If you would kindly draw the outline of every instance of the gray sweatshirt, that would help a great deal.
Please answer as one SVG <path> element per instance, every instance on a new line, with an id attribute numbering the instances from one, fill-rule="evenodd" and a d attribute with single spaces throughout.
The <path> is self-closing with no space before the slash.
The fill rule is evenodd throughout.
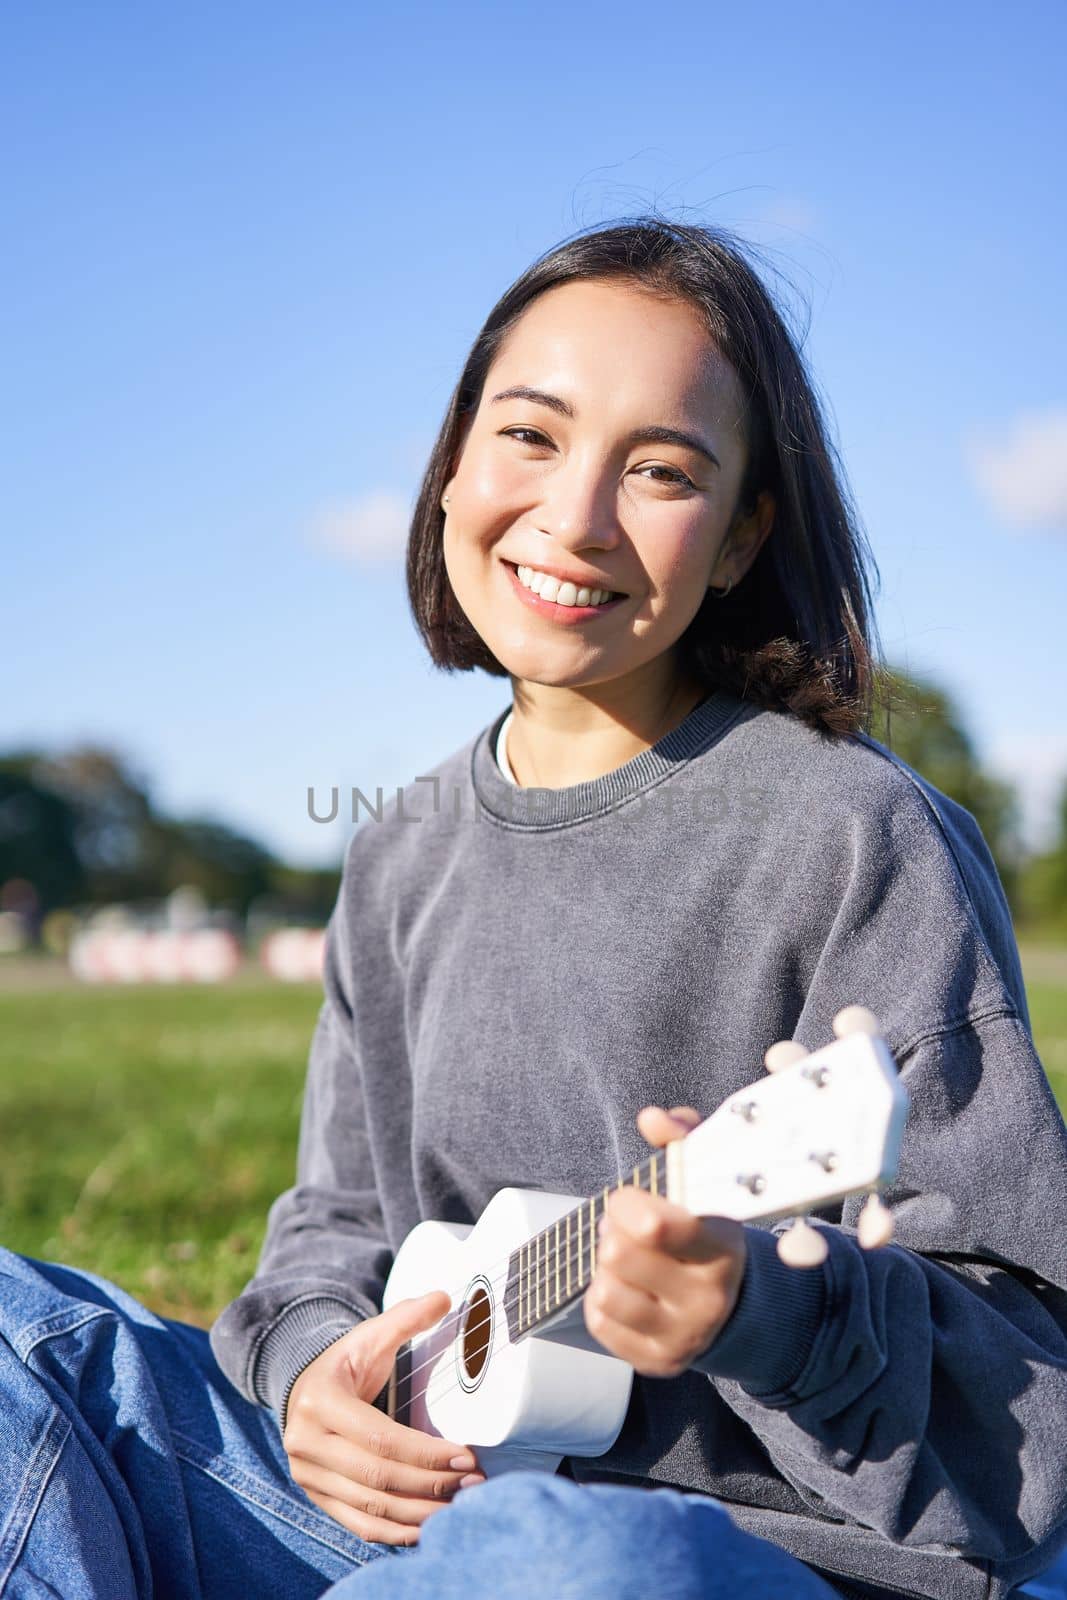
<path id="1" fill-rule="evenodd" d="M 563 1463 L 574 1479 L 703 1491 L 724 1502 L 739 1525 L 784 1547 L 842 1588 L 864 1582 L 936 1600 L 993 1600 L 1048 1564 L 1067 1536 L 1067 1136 L 1034 1047 L 1011 921 L 990 856 L 973 818 L 868 737 L 833 739 L 725 693 L 713 692 L 667 737 L 606 776 L 559 790 L 516 787 L 493 756 L 505 712 L 432 772 L 416 779 L 354 831 L 328 930 L 323 1001 L 311 1045 L 295 1185 L 273 1203 L 257 1274 L 214 1324 L 210 1341 L 222 1370 L 247 1397 L 283 1417 L 290 1387 L 307 1363 L 357 1322 L 377 1312 L 394 1251 L 420 1219 L 472 1222 L 506 1184 L 589 1196 L 648 1156 L 633 1119 L 644 1104 L 692 1104 L 705 1113 L 759 1075 L 764 1049 L 783 1037 L 820 1048 L 840 1007 L 862 1002 L 878 1016 L 911 1097 L 898 1177 L 884 1198 L 895 1213 L 895 1242 L 868 1253 L 855 1240 L 859 1199 L 816 1214 L 830 1248 L 823 1268 L 794 1271 L 777 1258 L 774 1228 L 749 1225 L 746 1274 L 734 1313 L 708 1351 L 677 1379 L 636 1378 L 624 1429 L 606 1454 Z"/>

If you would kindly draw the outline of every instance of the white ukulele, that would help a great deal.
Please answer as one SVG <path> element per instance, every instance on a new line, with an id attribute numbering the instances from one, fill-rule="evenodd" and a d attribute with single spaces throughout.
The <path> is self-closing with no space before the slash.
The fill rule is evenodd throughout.
<path id="1" fill-rule="evenodd" d="M 487 1477 L 517 1467 L 554 1471 L 565 1455 L 600 1456 L 614 1443 L 626 1415 L 634 1373 L 629 1364 L 607 1353 L 585 1329 L 581 1300 L 596 1267 L 596 1230 L 610 1189 L 633 1185 L 676 1203 L 696 1215 L 767 1221 L 810 1211 L 854 1194 L 871 1192 L 857 1228 L 861 1245 L 885 1243 L 891 1234 L 891 1216 L 875 1193 L 894 1176 L 907 1108 L 907 1095 L 871 1012 L 853 1005 L 833 1019 L 837 1041 L 811 1054 L 790 1040 L 772 1046 L 764 1060 L 772 1075 L 729 1097 L 710 1118 L 635 1169 L 631 1176 L 588 1199 L 515 1188 L 498 1190 L 474 1226 L 427 1221 L 413 1228 L 398 1252 L 384 1290 L 383 1310 L 407 1297 L 445 1288 L 452 1308 L 434 1327 L 401 1347 L 383 1403 L 390 1415 L 419 1430 L 472 1445 Z M 818 1232 L 800 1219 L 779 1240 L 778 1254 L 792 1266 L 814 1266 L 826 1256 L 826 1244 Z"/>

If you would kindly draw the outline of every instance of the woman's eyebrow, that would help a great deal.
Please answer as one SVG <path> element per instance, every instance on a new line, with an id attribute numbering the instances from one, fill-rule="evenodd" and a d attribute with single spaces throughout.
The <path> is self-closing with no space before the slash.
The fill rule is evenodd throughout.
<path id="1" fill-rule="evenodd" d="M 673 444 L 693 450 L 707 458 L 716 468 L 721 470 L 721 464 L 710 448 L 695 435 L 672 427 L 650 424 L 635 429 L 627 437 L 626 442 L 631 445 L 639 443 Z M 572 420 L 575 414 L 570 404 L 562 398 L 529 386 L 517 385 L 508 388 L 492 396 L 489 404 L 518 399 L 545 406 Z"/>

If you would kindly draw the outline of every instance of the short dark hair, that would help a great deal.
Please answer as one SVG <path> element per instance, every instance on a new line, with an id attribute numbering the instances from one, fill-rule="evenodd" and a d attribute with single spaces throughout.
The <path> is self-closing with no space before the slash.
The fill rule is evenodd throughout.
<path id="1" fill-rule="evenodd" d="M 724 600 L 709 593 L 675 647 L 680 668 L 710 688 L 722 687 L 772 709 L 784 710 L 829 733 L 847 734 L 869 724 L 875 679 L 871 575 L 876 569 L 812 381 L 781 311 L 746 255 L 753 249 L 722 229 L 647 214 L 580 233 L 545 253 L 498 300 L 473 344 L 428 462 L 412 517 L 405 564 L 409 603 L 434 664 L 447 671 L 481 669 L 495 676 L 509 675 L 459 608 L 444 563 L 442 494 L 457 465 L 465 421 L 479 406 L 485 378 L 506 336 L 533 300 L 552 287 L 574 280 L 618 279 L 671 299 L 687 300 L 699 311 L 716 346 L 738 374 L 746 401 L 744 424 L 749 455 L 734 516 L 753 511 L 760 490 L 771 490 L 776 502 L 775 524 L 745 577 Z"/>

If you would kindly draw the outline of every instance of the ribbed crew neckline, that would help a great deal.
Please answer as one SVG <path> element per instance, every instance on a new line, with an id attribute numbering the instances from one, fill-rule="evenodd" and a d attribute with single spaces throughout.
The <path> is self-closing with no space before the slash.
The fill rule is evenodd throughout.
<path id="1" fill-rule="evenodd" d="M 506 706 L 476 740 L 471 757 L 471 777 L 477 800 L 492 818 L 514 828 L 536 831 L 566 826 L 601 815 L 666 778 L 717 741 L 746 706 L 746 702 L 724 690 L 712 690 L 681 723 L 653 745 L 602 777 L 559 789 L 520 786 L 508 780 L 498 766 L 495 751 L 501 727 L 513 708 Z"/>

